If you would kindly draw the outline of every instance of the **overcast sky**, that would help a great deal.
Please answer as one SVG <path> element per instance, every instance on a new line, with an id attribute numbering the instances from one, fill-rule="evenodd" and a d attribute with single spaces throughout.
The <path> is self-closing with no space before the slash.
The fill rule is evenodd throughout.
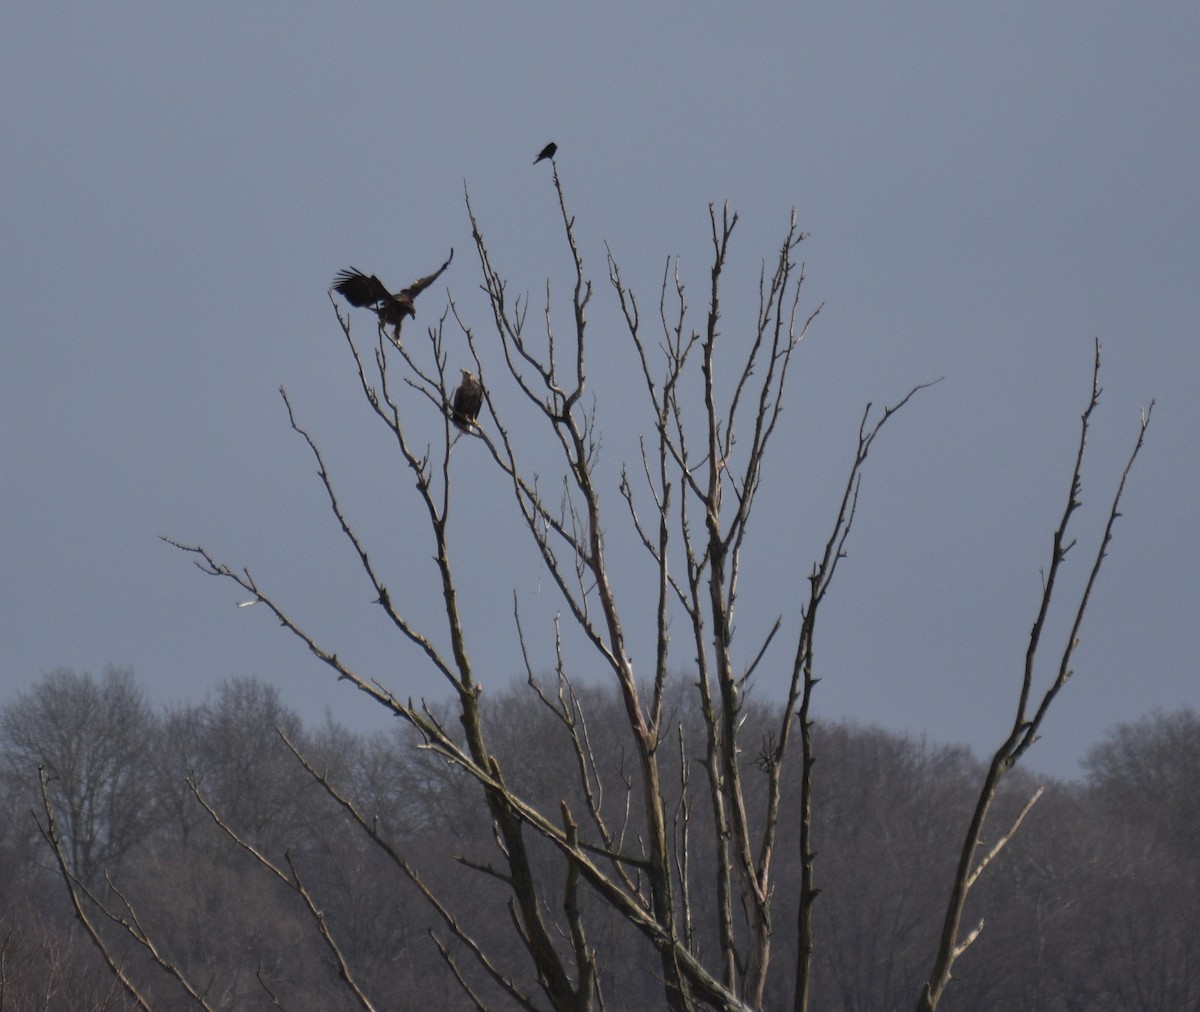
<path id="1" fill-rule="evenodd" d="M 199 543 L 254 576 L 331 648 L 402 695 L 444 696 L 434 673 L 391 635 L 328 510 L 305 446 L 288 428 L 280 384 L 327 455 L 352 518 L 387 566 L 397 602 L 439 637 L 428 561 L 433 549 L 405 476 L 355 391 L 355 375 L 326 293 L 335 270 L 354 264 L 397 288 L 457 254 L 406 330 L 420 335 L 454 297 L 484 334 L 488 320 L 463 199 L 465 183 L 499 269 L 538 306 L 552 277 L 559 323 L 567 325 L 564 247 L 548 167 L 530 161 L 550 139 L 593 278 L 593 379 L 611 474 L 646 427 L 604 262 L 608 242 L 630 287 L 652 308 L 668 257 L 677 255 L 699 327 L 707 282 L 709 201 L 738 210 L 722 325 L 731 360 L 746 345 L 760 267 L 782 240 L 793 206 L 804 231 L 805 307 L 825 306 L 803 347 L 747 564 L 737 628 L 746 654 L 779 614 L 794 631 L 805 576 L 824 543 L 865 403 L 893 403 L 915 383 L 945 377 L 891 422 L 868 463 L 858 524 L 819 632 L 817 717 L 860 720 L 988 752 L 1008 730 L 1053 528 L 1062 509 L 1096 338 L 1103 344 L 1103 396 L 1091 443 L 1068 591 L 1078 588 L 1144 405 L 1158 403 L 1068 684 L 1028 765 L 1068 778 L 1109 726 L 1159 708 L 1200 705 L 1200 406 L 1196 327 L 1200 269 L 1200 7 L 1175 3 L 709 5 L 617 3 L 589 5 L 10 4 L 0 36 L 4 336 L 0 355 L 0 703 L 55 667 L 131 666 L 157 702 L 202 701 L 224 678 L 252 674 L 274 683 L 308 721 L 330 709 L 352 727 L 378 728 L 384 719 L 322 666 L 231 584 L 205 577 L 158 535 Z M 529 615 L 536 660 L 551 665 L 553 590 L 509 516 L 480 446 L 456 447 L 456 561 L 465 570 L 471 658 L 499 686 L 521 672 L 512 620 L 514 591 Z M 639 612 L 646 581 L 612 481 L 608 534 L 643 673 L 653 669 Z M 762 699 L 781 691 L 789 647 L 765 661 L 755 689 Z M 1061 620 L 1045 654 L 1044 679 L 1062 647 Z M 460 336 L 450 365 L 469 364 Z M 599 670 L 580 652 L 577 674 Z"/>

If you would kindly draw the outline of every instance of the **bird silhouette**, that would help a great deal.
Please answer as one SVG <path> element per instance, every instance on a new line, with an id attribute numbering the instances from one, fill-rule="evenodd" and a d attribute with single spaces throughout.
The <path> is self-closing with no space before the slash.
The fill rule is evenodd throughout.
<path id="1" fill-rule="evenodd" d="M 381 327 L 390 325 L 393 329 L 393 337 L 398 341 L 402 322 L 407 317 L 415 317 L 415 298 L 438 279 L 451 263 L 454 253 L 452 248 L 449 257 L 436 271 L 415 281 L 395 294 L 391 293 L 375 275 L 368 276 L 352 267 L 341 271 L 336 275 L 333 286 L 351 305 L 370 309 L 376 313 Z"/>
<path id="2" fill-rule="evenodd" d="M 551 142 L 543 148 L 533 163 L 535 165 L 539 162 L 545 159 L 553 159 L 557 150 L 557 143 Z"/>
<path id="3" fill-rule="evenodd" d="M 452 397 L 452 419 L 460 429 L 467 431 L 475 424 L 482 405 L 484 392 L 482 386 L 474 374 L 466 369 L 462 369 L 462 381 Z"/>

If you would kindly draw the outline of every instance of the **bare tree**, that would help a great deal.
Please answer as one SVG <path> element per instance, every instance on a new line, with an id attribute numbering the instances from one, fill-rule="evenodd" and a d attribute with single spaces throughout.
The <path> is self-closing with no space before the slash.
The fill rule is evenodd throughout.
<path id="1" fill-rule="evenodd" d="M 277 729 L 299 740 L 301 724 L 297 715 L 283 704 L 278 689 L 254 678 L 236 678 L 221 684 L 215 700 L 204 708 L 201 745 L 195 766 L 188 772 L 209 797 L 257 848 L 282 851 L 295 843 L 303 818 L 305 792 L 313 787 L 274 733 Z"/>
<path id="2" fill-rule="evenodd" d="M 1091 420 L 1100 398 L 1100 343 L 1096 341 L 1091 393 L 1081 417 L 1079 440 L 1065 505 L 1052 539 L 1050 557 L 1044 572 L 1043 592 L 1029 638 L 1016 709 L 1010 731 L 992 756 L 965 834 L 947 906 L 943 930 L 931 972 L 918 1004 L 918 1012 L 934 1012 L 951 979 L 955 962 L 980 934 L 984 921 L 964 932 L 961 925 L 968 894 L 988 864 L 998 855 L 1042 793 L 1038 787 L 1005 832 L 1001 833 L 990 847 L 984 847 L 984 830 L 1000 783 L 1038 737 L 1045 715 L 1073 672 L 1072 661 L 1087 608 L 1111 539 L 1128 477 L 1143 443 L 1154 404 L 1144 411 L 1135 444 L 1112 497 L 1103 532 L 1091 560 L 1085 584 L 1075 600 L 1068 605 L 1069 628 L 1045 689 L 1038 693 L 1036 681 L 1043 634 L 1058 588 L 1064 561 L 1076 543 L 1070 523 L 1081 505 L 1082 473 Z"/>
<path id="3" fill-rule="evenodd" d="M 359 535 L 322 452 L 282 390 L 290 424 L 313 454 L 323 491 L 387 623 L 420 654 L 453 694 L 449 709 L 398 698 L 380 681 L 354 669 L 246 570 L 228 566 L 204 548 L 171 540 L 207 572 L 238 584 L 335 673 L 407 723 L 427 756 L 474 785 L 494 841 L 488 855 L 459 852 L 458 862 L 500 895 L 521 959 L 487 933 L 482 915 L 449 907 L 391 826 L 354 797 L 350 774 L 316 760 L 284 727 L 280 734 L 314 782 L 426 901 L 439 926 L 431 931 L 437 952 L 468 1005 L 585 1011 L 605 1007 L 603 944 L 615 944 L 614 922 L 641 942 L 667 1008 L 741 1010 L 763 1008 L 780 910 L 796 925 L 795 959 L 788 968 L 794 1009 L 807 1010 L 812 990 L 817 874 L 814 712 L 817 616 L 845 553 L 858 510 L 866 462 L 885 425 L 928 384 L 918 383 L 881 410 L 866 405 L 825 542 L 816 548 L 806 594 L 794 613 L 769 619 L 758 641 L 735 645 L 736 618 L 751 520 L 773 463 L 794 359 L 820 307 L 802 308 L 801 232 L 793 213 L 777 250 L 760 271 L 757 309 L 730 340 L 722 335 L 722 287 L 738 215 L 710 206 L 711 257 L 701 319 L 694 325 L 679 262 L 667 262 L 649 323 L 609 249 L 606 278 L 638 371 L 648 424 L 634 463 L 609 478 L 600 461 L 600 399 L 590 389 L 588 363 L 593 289 L 556 166 L 553 177 L 570 266 L 569 326 L 560 335 L 548 282 L 544 308 L 531 319 L 529 297 L 511 297 L 470 201 L 466 201 L 489 317 L 482 329 L 456 301 L 421 341 L 398 342 L 380 327 L 364 346 L 334 303 L 366 404 L 389 437 L 413 484 L 412 508 L 432 552 L 441 628 L 423 628 L 410 615 L 431 589 L 407 579 L 399 591 Z M 566 615 L 537 630 L 514 608 L 528 686 L 556 729 L 565 757 L 546 763 L 559 774 L 535 777 L 512 766 L 485 697 L 460 592 L 477 560 L 458 555 L 456 448 L 468 441 L 501 481 Z M 936 1009 L 955 962 L 979 931 L 960 933 L 965 897 L 1029 808 L 981 855 L 983 828 L 1001 779 L 1028 747 L 1069 672 L 1072 649 L 1119 509 L 1119 489 L 1060 663 L 1044 696 L 1035 695 L 1034 668 L 1043 626 L 1069 548 L 1068 523 L 1077 508 L 1085 437 L 1100 392 L 1096 373 L 1064 515 L 1057 531 L 1012 731 L 988 767 L 956 868 L 933 969 L 920 995 L 921 1008 Z M 371 1008 L 368 976 L 340 943 L 307 872 L 287 853 L 282 862 L 255 844 L 248 813 L 224 812 L 195 786 L 216 825 L 301 901 L 356 1003 Z M 640 576 L 653 587 L 652 644 L 642 655 L 630 633 L 637 607 L 609 545 L 616 531 L 641 551 Z M 467 423 L 454 407 L 459 370 L 450 367 L 451 348 L 469 354 L 482 402 Z M 777 710 L 756 708 L 747 698 L 764 663 L 786 672 L 786 693 Z M 600 668 L 620 705 L 599 719 L 575 672 Z M 551 641 L 553 675 L 541 678 L 535 639 Z M 675 705 L 681 692 L 694 693 L 690 726 Z M 794 835 L 779 832 L 787 805 L 795 805 Z M 780 855 L 799 867 L 789 880 L 779 876 Z M 574 771 L 570 786 L 559 783 L 564 762 Z"/>
<path id="4" fill-rule="evenodd" d="M 1091 838 L 1100 841 L 1091 886 L 1084 893 L 1087 961 L 1098 968 L 1092 986 L 1100 998 L 1093 1007 L 1165 1009 L 1197 1008 L 1200 1002 L 1200 860 L 1195 843 L 1200 829 L 1200 714 L 1189 707 L 1117 726 L 1086 756 L 1087 796 L 1092 808 Z"/>
<path id="5" fill-rule="evenodd" d="M 1195 843 L 1200 834 L 1200 730 L 1200 714 L 1188 707 L 1169 713 L 1157 713 L 1136 722 L 1119 725 L 1108 732 L 1104 741 L 1089 751 L 1084 764 L 1097 801 L 1115 815 L 1138 825 L 1142 834 L 1150 833 L 1155 843 L 1177 849 L 1178 854 L 1196 859 Z"/>
<path id="6" fill-rule="evenodd" d="M 71 922 L 46 909 L 46 902 L 14 902 L 5 896 L 0 922 L 0 1012 L 50 1012 L 67 1008 L 81 1012 L 124 1012 L 137 1007 L 136 1003 L 127 1000 L 119 982 L 101 960 L 94 946 L 71 930 Z"/>
<path id="7" fill-rule="evenodd" d="M 129 669 L 108 669 L 100 680 L 65 669 L 49 672 L 28 692 L 20 696 L 0 713 L 0 750 L 9 775 L 22 782 L 30 809 L 38 803 L 37 769 L 44 767 L 72 872 L 86 882 L 97 885 L 103 868 L 113 868 L 130 849 L 141 841 L 157 817 L 150 789 L 149 746 L 155 731 L 155 719 Z"/>

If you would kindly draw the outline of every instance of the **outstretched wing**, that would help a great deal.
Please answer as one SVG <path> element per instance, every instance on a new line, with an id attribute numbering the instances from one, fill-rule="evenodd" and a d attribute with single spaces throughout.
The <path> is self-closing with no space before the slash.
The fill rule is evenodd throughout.
<path id="1" fill-rule="evenodd" d="M 414 282 L 402 290 L 398 295 L 413 299 L 436 281 L 439 276 L 447 269 L 453 258 L 454 252 L 451 248 L 449 257 L 438 270 Z"/>
<path id="2" fill-rule="evenodd" d="M 333 287 L 352 305 L 359 307 L 373 307 L 391 302 L 393 298 L 391 294 L 377 277 L 365 275 L 356 269 L 351 268 L 340 271 L 335 277 Z"/>

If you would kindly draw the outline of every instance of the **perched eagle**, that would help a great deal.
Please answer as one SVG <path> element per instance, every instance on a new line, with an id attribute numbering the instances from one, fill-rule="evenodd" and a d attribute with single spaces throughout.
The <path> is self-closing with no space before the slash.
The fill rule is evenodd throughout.
<path id="1" fill-rule="evenodd" d="M 553 159 L 557 150 L 557 143 L 551 142 L 543 148 L 533 163 L 535 165 L 539 162 L 546 159 Z"/>
<path id="2" fill-rule="evenodd" d="M 462 369 L 462 381 L 452 397 L 452 416 L 455 423 L 459 428 L 465 431 L 469 430 L 475 423 L 483 402 L 483 388 L 474 374 L 466 369 Z"/>
<path id="3" fill-rule="evenodd" d="M 339 271 L 332 286 L 353 306 L 369 308 L 377 314 L 381 326 L 390 325 L 393 329 L 393 335 L 398 341 L 401 326 L 405 317 L 415 317 L 414 299 L 433 283 L 447 269 L 453 258 L 453 248 L 450 255 L 439 269 L 393 294 L 374 275 L 368 276 L 354 268 Z"/>

